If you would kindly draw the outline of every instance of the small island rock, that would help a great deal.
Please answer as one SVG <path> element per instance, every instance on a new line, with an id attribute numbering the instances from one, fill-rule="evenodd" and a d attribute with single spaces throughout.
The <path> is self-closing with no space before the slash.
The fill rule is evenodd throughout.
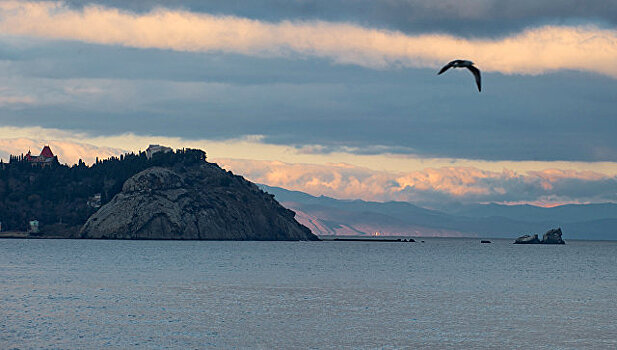
<path id="1" fill-rule="evenodd" d="M 543 236 L 542 242 L 540 243 L 547 244 L 565 244 L 564 240 L 562 238 L 562 232 L 560 228 L 556 228 L 558 229 L 552 229 L 546 232 Z"/>
<path id="2" fill-rule="evenodd" d="M 537 234 L 532 235 L 534 236 L 526 235 L 520 237 L 515 240 L 514 244 L 565 244 L 565 242 L 562 238 L 562 232 L 560 228 L 552 229 L 546 232 L 543 236 L 542 240 L 539 239 Z"/>

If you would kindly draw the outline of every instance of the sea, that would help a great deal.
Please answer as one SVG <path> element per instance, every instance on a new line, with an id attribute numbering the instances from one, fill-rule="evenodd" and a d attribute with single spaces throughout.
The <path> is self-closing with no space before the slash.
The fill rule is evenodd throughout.
<path id="1" fill-rule="evenodd" d="M 47 240 L 0 239 L 0 349 L 245 349 L 617 349 L 617 242 L 568 240 L 566 245 L 514 245 L 511 240 L 491 240 L 492 244 L 481 244 L 480 239 L 418 238 L 416 243 L 400 242 L 274 242 Z"/>

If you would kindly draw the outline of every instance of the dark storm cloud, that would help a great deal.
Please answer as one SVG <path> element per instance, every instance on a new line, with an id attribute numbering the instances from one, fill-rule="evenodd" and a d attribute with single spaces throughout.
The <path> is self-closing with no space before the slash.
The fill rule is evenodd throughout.
<path id="1" fill-rule="evenodd" d="M 525 27 L 543 24 L 567 24 L 592 22 L 608 26 L 617 26 L 617 2 L 601 0 L 552 0 L 548 1 L 528 0 L 515 1 L 503 0 L 448 0 L 444 1 L 422 0 L 397 1 L 391 0 L 334 0 L 330 1 L 314 0 L 247 0 L 243 1 L 225 0 L 198 1 L 194 0 L 152 0 L 134 1 L 112 0 L 73 0 L 66 3 L 78 8 L 91 4 L 122 8 L 137 12 L 146 12 L 157 6 L 215 14 L 230 15 L 272 21 L 278 21 L 287 19 L 310 20 L 347 21 L 366 25 L 399 30 L 409 33 L 422 32 L 444 32 L 467 36 L 497 36 L 520 30 Z"/>

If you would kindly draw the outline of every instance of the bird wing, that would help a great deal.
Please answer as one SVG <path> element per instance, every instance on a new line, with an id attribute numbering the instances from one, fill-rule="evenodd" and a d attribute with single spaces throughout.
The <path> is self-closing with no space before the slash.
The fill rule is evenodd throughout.
<path id="1" fill-rule="evenodd" d="M 439 75 L 443 73 L 447 70 L 453 66 L 454 61 L 449 62 L 448 64 L 441 68 L 442 69 L 438 72 L 438 76 Z"/>
<path id="2" fill-rule="evenodd" d="M 465 67 L 467 68 L 471 71 L 475 78 L 477 86 L 479 91 L 481 91 L 481 74 L 479 69 L 473 66 L 469 66 Z"/>

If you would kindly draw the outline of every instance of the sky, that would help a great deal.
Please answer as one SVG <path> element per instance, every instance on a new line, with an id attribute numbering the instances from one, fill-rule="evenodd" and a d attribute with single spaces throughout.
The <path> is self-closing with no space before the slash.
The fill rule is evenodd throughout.
<path id="1" fill-rule="evenodd" d="M 0 1 L 0 158 L 51 144 L 63 162 L 72 163 L 146 148 L 151 143 L 204 149 L 211 160 L 254 181 L 318 195 L 380 201 L 399 200 L 431 205 L 448 202 L 556 205 L 567 203 L 617 202 L 617 3 L 608 1 L 396 0 L 257 0 L 75 1 Z M 469 71 L 459 69 L 436 75 L 440 67 L 456 57 L 473 61 L 483 74 L 483 91 L 479 94 Z"/>

